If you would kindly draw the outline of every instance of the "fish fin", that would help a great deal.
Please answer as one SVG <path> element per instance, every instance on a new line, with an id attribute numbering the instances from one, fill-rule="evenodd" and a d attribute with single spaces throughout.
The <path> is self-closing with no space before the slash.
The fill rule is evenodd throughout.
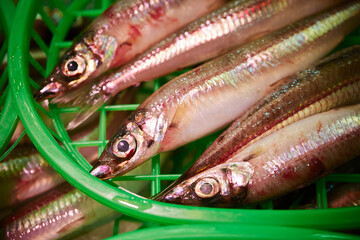
<path id="1" fill-rule="evenodd" d="M 57 231 L 58 234 L 64 233 L 79 226 L 83 225 L 85 218 L 85 216 L 82 216 L 82 217 L 75 220 L 69 223 Z"/>
<path id="2" fill-rule="evenodd" d="M 68 124 L 67 129 L 68 130 L 74 129 L 82 123 L 87 119 L 99 108 L 109 100 L 113 96 L 105 92 L 102 84 L 97 81 L 92 81 L 92 83 L 79 87 L 60 96 L 53 99 L 52 102 L 54 103 L 69 104 L 80 107 L 80 111 L 74 119 Z"/>

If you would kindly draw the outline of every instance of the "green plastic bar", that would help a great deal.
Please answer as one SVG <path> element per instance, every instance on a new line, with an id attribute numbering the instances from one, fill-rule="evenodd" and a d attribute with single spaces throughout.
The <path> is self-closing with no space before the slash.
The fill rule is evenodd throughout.
<path id="1" fill-rule="evenodd" d="M 35 101 L 34 100 L 34 104 L 35 104 L 37 109 L 38 109 L 43 113 L 49 118 L 52 118 L 53 116 L 54 115 L 50 112 L 49 112 L 46 110 L 44 108 L 41 104 Z"/>
<path id="2" fill-rule="evenodd" d="M 139 105 L 140 104 L 125 104 L 121 105 L 114 105 L 104 106 L 104 110 L 105 109 L 108 111 L 132 111 L 136 110 Z"/>
<path id="3" fill-rule="evenodd" d="M 94 18 L 99 16 L 104 10 L 105 9 L 91 9 L 87 10 L 75 11 L 72 13 L 76 16 L 88 17 L 92 17 Z"/>
<path id="4" fill-rule="evenodd" d="M 19 137 L 11 146 L 0 158 L 0 162 L 9 155 L 12 151 L 18 144 L 25 135 L 25 130 L 23 130 Z"/>
<path id="5" fill-rule="evenodd" d="M 106 111 L 103 107 L 101 108 L 100 109 L 100 113 L 99 130 L 99 140 L 103 143 L 99 146 L 98 151 L 98 152 L 99 157 L 105 148 L 106 144 L 106 125 L 107 127 L 106 120 Z"/>
<path id="6" fill-rule="evenodd" d="M 7 88 L 5 88 L 5 89 L 2 93 L 0 97 L 0 106 L 3 106 L 5 104 L 7 97 L 7 95 L 10 90 Z"/>
<path id="7" fill-rule="evenodd" d="M 99 146 L 104 143 L 102 142 L 104 141 L 96 140 L 98 141 L 95 140 L 91 141 L 74 141 L 70 143 L 72 146 L 77 147 L 86 147 Z"/>
<path id="8" fill-rule="evenodd" d="M 67 9 L 69 7 L 63 2 L 65 1 L 59 0 L 51 0 L 52 3 L 64 13 Z"/>
<path id="9" fill-rule="evenodd" d="M 2 47 L 1 45 L 0 54 L 0 59 L 2 63 L 2 60 L 6 60 L 4 59 L 6 52 L 7 54 L 8 39 L 7 37 L 4 41 Z"/>
<path id="10" fill-rule="evenodd" d="M 52 33 L 54 34 L 56 30 L 56 26 L 53 21 L 46 13 L 43 8 L 39 8 L 38 12 L 40 15 L 43 21 L 47 26 Z M 58 4 L 58 8 L 61 9 L 61 6 L 60 8 Z"/>
<path id="11" fill-rule="evenodd" d="M 35 30 L 36 29 L 32 29 L 31 31 L 31 35 L 34 40 L 38 45 L 43 52 L 47 55 L 48 55 L 49 51 L 49 49 L 45 42 L 43 40 Z"/>
<path id="12" fill-rule="evenodd" d="M 317 206 L 319 209 L 326 208 L 327 208 L 327 200 L 326 185 L 326 181 L 324 177 L 316 182 L 316 192 Z"/>
<path id="13" fill-rule="evenodd" d="M 199 239 L 206 239 L 210 240 L 217 239 L 226 239 L 267 240 L 287 240 L 291 239 L 296 240 L 327 240 L 331 239 L 346 240 L 360 240 L 359 236 L 348 234 L 333 232 L 302 228 L 271 226 L 259 225 L 259 226 L 232 224 L 190 224 L 192 225 L 167 226 L 147 228 L 114 236 L 106 239 L 109 240 L 114 240 L 118 239 L 125 240 L 132 240 L 139 239 L 156 240 L 163 239 L 161 240 L 172 239 L 180 240 Z"/>
<path id="14" fill-rule="evenodd" d="M 39 89 L 40 87 L 40 85 L 36 83 L 33 79 L 29 78 L 31 77 L 29 76 L 28 80 L 31 87 L 33 87 L 35 89 Z"/>
<path id="15" fill-rule="evenodd" d="M 0 90 L 4 88 L 5 84 L 7 83 L 8 75 L 8 66 L 6 66 L 1 76 L 0 81 Z"/>
<path id="16" fill-rule="evenodd" d="M 353 183 L 360 182 L 360 174 L 332 174 L 325 177 L 327 182 L 351 182 Z"/>
<path id="17" fill-rule="evenodd" d="M 44 68 L 43 68 L 33 57 L 29 52 L 29 61 L 32 65 L 44 78 L 46 77 L 46 73 Z"/>
<path id="18" fill-rule="evenodd" d="M 73 42 L 71 41 L 61 41 L 63 42 L 59 42 L 55 43 L 55 46 L 60 49 L 61 48 L 67 48 L 71 47 L 71 46 Z"/>

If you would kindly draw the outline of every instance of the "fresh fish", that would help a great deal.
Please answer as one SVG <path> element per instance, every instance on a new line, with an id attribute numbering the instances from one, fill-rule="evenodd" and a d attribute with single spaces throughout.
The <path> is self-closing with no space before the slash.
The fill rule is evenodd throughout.
<path id="1" fill-rule="evenodd" d="M 250 204 L 276 197 L 310 184 L 356 156 L 360 154 L 360 104 L 332 110 L 314 115 L 289 125 L 267 136 L 230 157 L 226 162 L 202 172 L 182 182 L 166 194 L 158 198 L 160 201 L 190 205 L 206 206 L 210 205 L 226 207 Z"/>
<path id="2" fill-rule="evenodd" d="M 323 1 L 285 0 L 270 1 L 266 0 L 253 0 L 247 1 L 242 0 L 230 2 L 220 9 L 188 25 L 176 33 L 171 35 L 119 69 L 108 74 L 103 74 L 84 88 L 78 89 L 55 99 L 55 102 L 64 103 L 72 102 L 73 105 L 78 105 L 87 110 L 81 112 L 78 117 L 70 123 L 69 129 L 76 127 L 97 109 L 120 91 L 130 86 L 162 76 L 181 68 L 199 63 L 224 53 L 246 42 L 287 25 L 297 20 L 338 4 L 340 0 Z"/>
<path id="3" fill-rule="evenodd" d="M 212 11 L 224 4 L 226 0 L 201 0 L 197 1 L 187 0 L 161 0 L 157 1 L 149 0 L 118 0 L 113 4 L 91 24 L 82 37 L 77 41 L 73 45 L 65 54 L 49 76 L 47 80 L 33 96 L 38 100 L 55 97 L 93 78 L 110 69 L 120 65 L 130 60 L 147 49 L 152 45 L 183 26 Z"/>
<path id="4" fill-rule="evenodd" d="M 360 100 L 360 70 L 358 67 L 360 63 L 360 45 L 349 48 L 334 54 L 323 60 L 317 66 L 306 69 L 288 78 L 261 101 L 254 105 L 243 115 L 231 124 L 231 126 L 218 137 L 194 163 L 188 170 L 169 187 L 169 189 L 184 180 L 226 161 L 231 155 L 250 144 L 275 131 L 291 123 L 312 115 L 342 106 L 358 103 Z"/>
<path id="5" fill-rule="evenodd" d="M 141 104 L 138 108 L 121 127 L 118 133 L 110 140 L 91 173 L 98 178 L 105 179 L 124 174 L 141 164 L 155 154 L 173 149 L 192 141 L 224 126 L 234 120 L 270 91 L 275 83 L 287 76 L 307 67 L 327 53 L 341 41 L 343 37 L 358 25 L 360 16 L 360 1 L 352 1 L 342 6 L 298 22 L 267 36 L 202 65 L 174 79 L 166 84 Z"/>
<path id="6" fill-rule="evenodd" d="M 28 200 L 57 186 L 65 181 L 48 163 L 40 153 L 36 151 L 35 147 L 31 144 L 20 144 L 0 164 L 0 190 L 3 195 L 0 199 L 0 209 L 21 204 Z M 97 140 L 99 133 L 98 122 L 87 124 L 85 129 L 70 134 L 71 141 L 86 141 Z M 108 122 L 106 130 L 106 134 L 110 136 L 114 134 L 118 130 L 114 127 L 119 120 L 126 119 L 130 113 L 127 111 L 118 111 L 111 113 L 108 117 Z M 77 150 L 89 163 L 93 163 L 98 158 L 98 147 L 82 147 Z M 136 91 L 137 90 L 133 88 L 127 90 L 116 103 L 123 104 L 133 102 Z"/>
<path id="7" fill-rule="evenodd" d="M 0 239 L 56 239 L 64 237 L 75 232 L 79 231 L 83 228 L 97 226 L 101 223 L 105 223 L 114 219 L 121 214 L 99 203 L 67 184 L 63 184 L 32 202 L 29 203 L 10 215 L 0 223 Z"/>

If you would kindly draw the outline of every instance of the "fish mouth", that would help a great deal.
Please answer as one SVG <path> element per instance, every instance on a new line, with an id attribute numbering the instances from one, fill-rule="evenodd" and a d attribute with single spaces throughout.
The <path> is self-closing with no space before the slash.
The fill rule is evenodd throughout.
<path id="1" fill-rule="evenodd" d="M 46 84 L 40 89 L 36 92 L 35 92 L 33 96 L 36 101 L 42 101 L 46 99 L 53 98 L 59 96 L 61 93 L 62 88 L 62 84 L 57 82 L 52 82 L 47 84 Z"/>
<path id="2" fill-rule="evenodd" d="M 107 165 L 95 165 L 90 172 L 90 174 L 100 179 L 100 180 L 104 180 L 109 179 L 112 177 L 111 171 L 111 167 Z"/>

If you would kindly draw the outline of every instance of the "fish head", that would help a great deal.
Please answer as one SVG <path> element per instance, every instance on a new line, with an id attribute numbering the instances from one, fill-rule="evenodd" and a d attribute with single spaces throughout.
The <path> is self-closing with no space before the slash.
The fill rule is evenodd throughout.
<path id="1" fill-rule="evenodd" d="M 140 110 L 131 115 L 129 120 L 124 123 L 116 135 L 110 140 L 105 149 L 94 166 L 90 173 L 95 176 L 103 180 L 108 179 L 125 174 L 126 173 L 135 168 L 157 153 L 157 152 L 160 147 L 163 136 L 167 126 L 166 122 L 162 116 L 155 116 L 145 111 Z"/>
<path id="2" fill-rule="evenodd" d="M 59 96 L 66 92 L 75 88 L 86 81 L 95 77 L 107 68 L 113 58 L 117 44 L 114 37 L 106 35 L 98 36 L 92 32 L 86 34 L 69 49 L 61 59 L 50 74 L 47 79 L 42 85 L 38 91 L 34 93 L 34 98 L 38 101 Z"/>
<path id="3" fill-rule="evenodd" d="M 199 206 L 216 206 L 229 205 L 229 203 L 240 203 L 243 198 L 246 197 L 247 191 L 247 187 L 254 172 L 253 166 L 247 162 L 233 162 L 222 164 L 200 173 L 182 182 L 173 188 L 162 194 L 155 200 L 170 203 Z"/>

